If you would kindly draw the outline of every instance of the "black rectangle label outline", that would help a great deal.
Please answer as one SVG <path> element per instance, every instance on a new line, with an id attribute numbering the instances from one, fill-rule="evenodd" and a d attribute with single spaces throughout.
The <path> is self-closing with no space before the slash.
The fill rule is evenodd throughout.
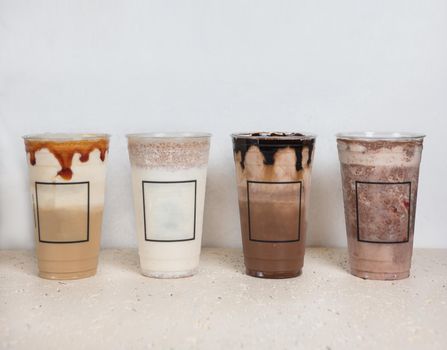
<path id="1" fill-rule="evenodd" d="M 370 181 L 372 182 L 364 181 L 355 181 L 355 187 L 356 209 L 356 216 L 357 236 L 357 240 L 364 243 L 387 244 L 396 244 L 407 243 L 409 242 L 411 222 L 411 209 L 412 193 L 411 181 L 397 182 L 380 182 Z M 376 241 L 364 240 L 360 239 L 360 222 L 359 213 L 358 192 L 358 184 L 362 184 L 385 185 L 409 185 L 409 202 L 408 215 L 407 234 L 406 239 L 402 241 Z"/>
<path id="2" fill-rule="evenodd" d="M 145 241 L 156 242 L 178 242 L 191 241 L 195 240 L 196 236 L 196 218 L 197 196 L 197 180 L 170 181 L 144 181 L 143 179 L 142 184 L 143 208 L 144 232 Z M 192 238 L 173 240 L 162 240 L 148 239 L 147 236 L 146 210 L 145 201 L 145 196 L 144 185 L 145 183 L 160 184 L 193 183 L 195 187 L 194 192 L 194 219 L 193 236 Z"/>
<path id="3" fill-rule="evenodd" d="M 88 242 L 90 237 L 90 181 L 85 181 L 83 182 L 68 182 L 64 183 L 54 182 L 35 182 L 35 187 L 37 219 L 38 238 L 40 243 L 59 244 L 64 244 L 81 243 Z M 87 184 L 87 237 L 85 240 L 71 241 L 47 241 L 41 239 L 40 225 L 39 210 L 38 197 L 37 186 L 40 185 L 78 185 L 81 184 Z"/>
<path id="4" fill-rule="evenodd" d="M 249 240 L 253 242 L 266 243 L 288 243 L 299 242 L 301 238 L 301 206 L 303 187 L 303 181 L 291 181 L 279 182 L 257 181 L 247 180 L 247 204 L 248 216 L 249 236 Z M 299 183 L 300 185 L 299 197 L 298 230 L 298 236 L 296 240 L 283 240 L 279 241 L 271 240 L 258 240 L 252 238 L 251 225 L 250 204 L 249 185 L 250 183 L 265 184 L 294 184 Z"/>

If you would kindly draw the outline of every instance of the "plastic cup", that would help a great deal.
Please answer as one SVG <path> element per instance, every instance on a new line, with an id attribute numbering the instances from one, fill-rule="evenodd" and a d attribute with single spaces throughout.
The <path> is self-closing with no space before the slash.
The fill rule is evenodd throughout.
<path id="1" fill-rule="evenodd" d="M 131 166 L 136 224 L 141 270 L 142 274 L 150 277 L 161 278 L 174 278 L 190 276 L 196 273 L 200 255 L 207 168 L 210 140 L 210 133 L 149 133 L 128 135 L 128 147 Z"/>
<path id="2" fill-rule="evenodd" d="M 106 165 L 108 152 L 109 136 L 104 134 L 37 134 L 24 136 L 26 150 L 29 167 L 29 180 L 32 199 L 35 228 L 36 248 L 39 272 L 39 276 L 48 279 L 77 279 L 91 276 L 96 273 L 99 253 L 104 199 Z"/>
<path id="3" fill-rule="evenodd" d="M 366 279 L 389 280 L 403 279 L 409 276 L 412 253 L 419 172 L 424 135 L 407 133 L 385 133 L 359 132 L 337 134 L 337 140 L 342 179 L 348 246 L 351 274 Z"/>
<path id="4" fill-rule="evenodd" d="M 314 152 L 315 136 L 295 133 L 264 132 L 266 133 L 245 133 L 232 135 L 239 203 L 241 230 L 245 265 L 247 274 L 255 277 L 272 278 L 287 278 L 301 275 L 304 260 L 307 219 L 311 181 L 312 160 Z"/>

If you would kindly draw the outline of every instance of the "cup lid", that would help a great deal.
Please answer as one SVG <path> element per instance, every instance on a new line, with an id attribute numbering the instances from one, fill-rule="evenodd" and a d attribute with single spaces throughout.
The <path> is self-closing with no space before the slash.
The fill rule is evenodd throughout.
<path id="1" fill-rule="evenodd" d="M 425 134 L 408 132 L 383 132 L 365 131 L 360 132 L 347 132 L 337 133 L 336 136 L 337 139 L 346 140 L 351 140 L 374 141 L 400 141 L 417 140 L 422 139 L 426 136 Z"/>
<path id="2" fill-rule="evenodd" d="M 233 138 L 260 140 L 311 140 L 316 138 L 316 135 L 310 133 L 290 132 L 245 132 L 241 133 L 234 133 L 230 135 Z"/>
<path id="3" fill-rule="evenodd" d="M 127 134 L 126 137 L 130 139 L 138 138 L 139 139 L 170 139 L 193 138 L 209 138 L 213 135 L 211 133 L 203 132 L 153 132 L 151 133 L 137 133 Z"/>
<path id="4" fill-rule="evenodd" d="M 109 134 L 101 133 L 39 133 L 37 134 L 32 134 L 24 135 L 22 139 L 33 141 L 31 140 L 40 141 L 44 140 L 47 141 L 77 141 L 88 140 L 107 139 L 111 138 Z"/>

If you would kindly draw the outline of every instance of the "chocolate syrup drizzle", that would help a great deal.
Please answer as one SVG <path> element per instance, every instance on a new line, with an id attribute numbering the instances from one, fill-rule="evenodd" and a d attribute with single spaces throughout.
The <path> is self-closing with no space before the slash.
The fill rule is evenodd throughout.
<path id="1" fill-rule="evenodd" d="M 307 148 L 309 153 L 307 165 L 311 165 L 314 145 L 314 139 L 294 139 L 293 137 L 306 136 L 299 133 L 281 133 L 277 132 L 269 133 L 262 133 L 259 132 L 255 133 L 247 134 L 245 138 L 244 135 L 236 135 L 233 139 L 233 147 L 235 154 L 241 151 L 241 159 L 240 163 L 242 168 L 245 169 L 245 158 L 249 148 L 252 146 L 258 147 L 264 158 L 264 164 L 273 166 L 275 153 L 280 149 L 289 147 L 294 149 L 296 156 L 296 162 L 295 166 L 297 171 L 302 170 L 302 154 L 303 148 Z M 254 139 L 250 136 L 259 137 Z"/>
<path id="2" fill-rule="evenodd" d="M 94 149 L 98 149 L 100 152 L 100 157 L 101 161 L 105 161 L 105 156 L 108 149 L 108 139 L 96 139 L 94 140 L 66 141 L 51 141 L 29 140 L 25 140 L 25 144 L 26 152 L 30 154 L 30 164 L 34 166 L 36 163 L 36 152 L 45 148 L 49 150 L 55 157 L 61 166 L 61 170 L 56 174 L 69 181 L 73 176 L 73 172 L 71 168 L 74 154 L 79 152 L 80 156 L 80 161 L 84 163 L 88 161 L 90 154 Z"/>

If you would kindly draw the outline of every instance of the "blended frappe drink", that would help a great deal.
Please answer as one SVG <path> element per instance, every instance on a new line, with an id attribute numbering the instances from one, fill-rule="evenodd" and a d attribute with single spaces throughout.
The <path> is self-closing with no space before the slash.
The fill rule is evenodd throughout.
<path id="1" fill-rule="evenodd" d="M 76 279 L 91 276 L 96 273 L 98 261 L 104 200 L 106 161 L 108 150 L 109 136 L 102 134 L 38 134 L 24 137 L 29 167 L 30 190 L 32 198 L 39 276 L 50 279 Z"/>
<path id="2" fill-rule="evenodd" d="M 160 278 L 173 278 L 191 276 L 196 272 L 199 262 L 201 247 L 203 216 L 209 148 L 211 135 L 206 133 L 152 133 L 128 135 L 128 146 L 132 175 L 132 180 L 141 271 L 145 276 Z"/>
<path id="3" fill-rule="evenodd" d="M 232 134 L 239 202 L 241 229 L 246 270 L 248 275 L 267 278 L 285 278 L 297 276 L 301 274 L 304 261 L 305 243 L 309 202 L 312 163 L 315 140 L 315 136 L 296 133 L 268 133 Z"/>
<path id="4" fill-rule="evenodd" d="M 366 279 L 391 280 L 402 279 L 409 276 L 411 263 L 419 171 L 424 135 L 399 133 L 379 133 L 364 132 L 338 134 L 337 139 L 342 178 L 349 255 L 351 274 Z"/>

